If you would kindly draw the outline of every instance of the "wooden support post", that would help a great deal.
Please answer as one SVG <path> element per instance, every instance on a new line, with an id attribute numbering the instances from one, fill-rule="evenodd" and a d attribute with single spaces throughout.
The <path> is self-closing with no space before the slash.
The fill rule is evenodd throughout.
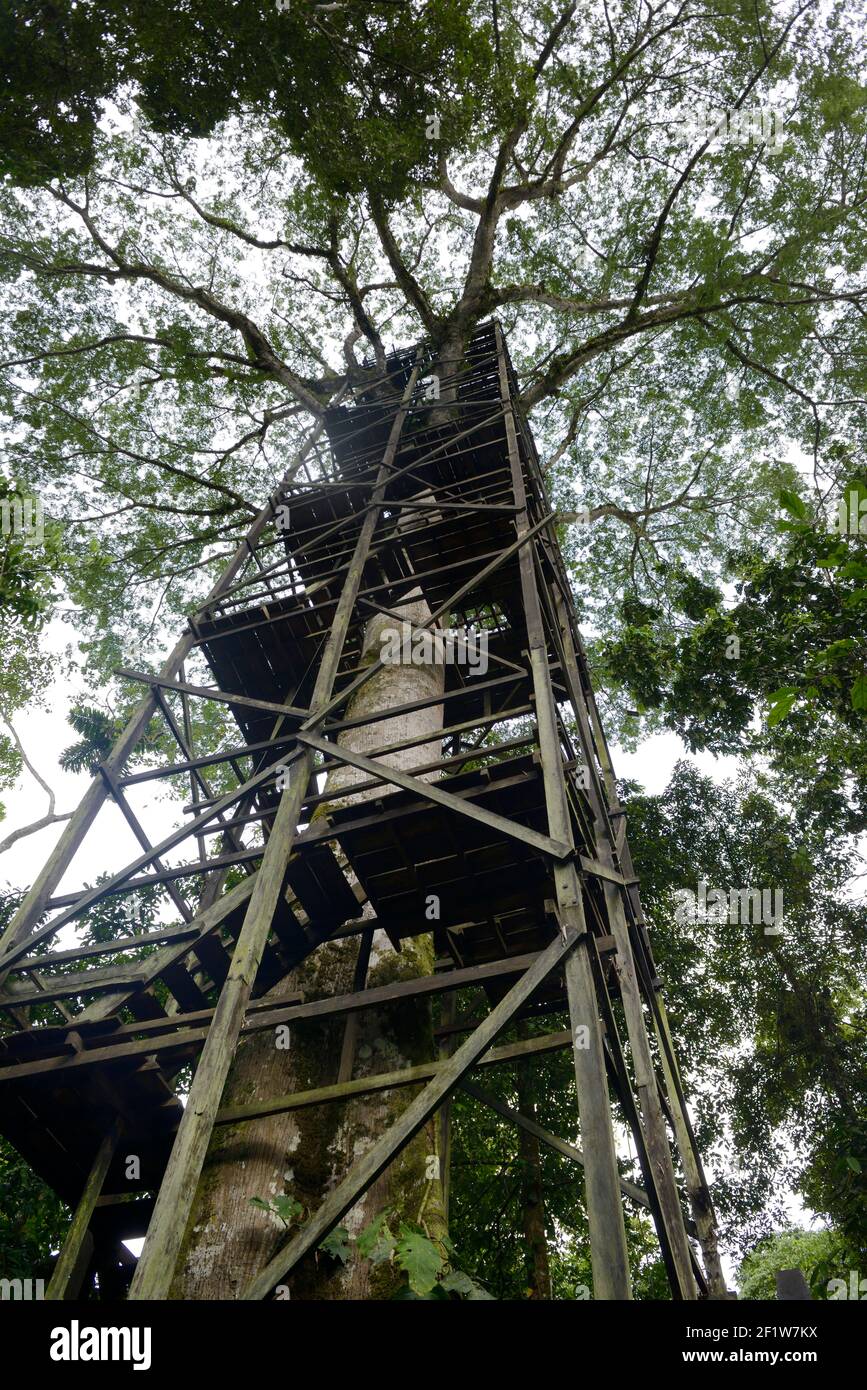
<path id="1" fill-rule="evenodd" d="M 443 1207 L 447 1223 L 448 1221 L 451 1184 L 452 1120 L 452 1100 L 447 1100 L 441 1108 L 438 1139 L 439 1147 L 440 1173 L 443 1197 Z M 457 1000 L 453 993 L 446 996 L 443 1002 L 440 1015 L 441 1024 L 447 1026 L 455 1023 L 457 1009 Z M 452 1035 L 441 1038 L 440 1055 L 442 1059 L 447 1060 L 454 1050 L 454 1040 Z"/>
<path id="2" fill-rule="evenodd" d="M 656 1029 L 663 1074 L 692 1212 L 701 1249 L 710 1293 L 713 1298 L 728 1299 L 729 1295 L 719 1253 L 715 1215 L 709 1190 L 690 1123 L 671 1038 L 664 1003 L 657 995 L 658 1014 L 654 1009 L 654 1024 Z"/>
<path id="3" fill-rule="evenodd" d="M 187 759 L 192 760 L 195 755 L 195 751 L 189 697 L 187 692 L 183 691 L 181 697 L 184 735 Z M 194 815 L 197 811 L 201 793 L 198 781 L 191 769 L 189 779 L 191 800 L 194 808 Z M 207 848 L 204 834 L 200 834 L 197 838 L 198 851 L 200 860 L 206 858 Z M 185 667 L 182 662 L 179 669 L 180 682 L 184 683 L 186 679 Z"/>
<path id="4" fill-rule="evenodd" d="M 313 752 L 307 747 L 291 767 L 288 787 L 283 791 L 230 967 L 212 1021 L 159 1192 L 140 1261 L 130 1289 L 130 1299 L 167 1299 L 182 1241 L 224 1087 L 244 1019 L 244 1015 L 273 920 L 313 766 Z M 343 649 L 393 459 L 418 376 L 418 364 L 411 373 L 391 429 L 374 488 L 374 505 L 365 517 L 341 593 L 317 675 L 305 730 L 324 720 Z"/>
<path id="5" fill-rule="evenodd" d="M 604 879 L 602 883 L 608 921 L 616 943 L 618 977 L 633 1065 L 643 1133 L 669 1249 L 677 1284 L 676 1292 L 683 1299 L 694 1300 L 697 1296 L 692 1260 L 663 1113 L 661 1107 L 624 904 L 623 889 Z M 607 869 L 615 869 L 614 845 L 608 838 L 611 828 L 596 769 L 591 760 L 594 751 L 590 718 L 585 701 L 581 676 L 562 599 L 555 600 L 556 619 L 562 643 L 563 666 L 581 740 L 582 752 L 592 773 L 587 790 L 594 816 L 598 858 Z M 632 875 L 632 863 L 628 860 L 628 875 Z"/>
<path id="6" fill-rule="evenodd" d="M 67 1300 L 76 1298 L 92 1249 L 92 1237 L 88 1243 L 90 1221 L 117 1144 L 121 1126 L 116 1122 L 102 1139 L 45 1294 L 46 1300 Z"/>
<path id="7" fill-rule="evenodd" d="M 573 1035 L 573 1047 L 580 1125 L 586 1159 L 585 1185 L 595 1298 L 602 1300 L 624 1300 L 632 1298 L 623 1210 L 601 1031 L 594 982 L 585 942 L 566 961 L 565 977 Z M 573 846 L 573 841 L 545 638 L 530 546 L 520 549 L 520 575 L 533 678 L 550 837 Z M 525 486 L 511 405 L 501 332 L 496 326 L 500 389 L 517 514 L 518 540 L 529 531 Z M 581 885 L 573 862 L 554 864 L 554 878 L 561 928 L 582 938 L 586 933 Z"/>
<path id="8" fill-rule="evenodd" d="M 475 1064 L 497 1036 L 550 973 L 565 959 L 574 958 L 578 936 L 571 932 L 554 940 L 447 1062 L 435 1064 L 438 1072 L 422 1093 L 414 1099 L 391 1128 L 377 1140 L 292 1240 L 280 1250 L 243 1293 L 244 1300 L 264 1299 L 279 1281 L 284 1278 L 305 1254 L 316 1247 L 411 1140 Z"/>
<path id="9" fill-rule="evenodd" d="M 359 1019 L 359 1012 L 352 1012 L 346 1020 L 337 1077 L 338 1084 L 351 1080 L 354 1061 Z M 361 933 L 353 980 L 353 994 L 364 990 L 366 983 L 374 932 L 374 927 L 370 926 Z"/>
<path id="10" fill-rule="evenodd" d="M 691 1262 L 691 1255 L 649 1044 L 646 1020 L 640 997 L 627 924 L 619 891 L 614 885 L 606 882 L 603 886 L 609 923 L 617 946 L 616 963 L 644 1135 L 653 1172 L 662 1216 L 677 1273 L 680 1297 L 686 1300 L 695 1300 L 697 1293 Z M 602 845 L 599 853 L 606 853 L 606 847 Z"/>
<path id="11" fill-rule="evenodd" d="M 683 1168 L 693 1218 L 701 1247 L 710 1292 L 714 1298 L 729 1297 L 719 1255 L 715 1216 L 709 1191 L 689 1118 L 664 1004 L 642 962 L 637 961 L 639 982 L 652 1016 L 677 1147 Z M 587 683 L 585 718 L 589 718 L 589 737 L 599 756 L 605 782 L 609 815 L 620 810 L 612 761 L 592 689 Z M 624 837 L 617 849 L 626 877 L 635 878 L 629 846 Z M 628 889 L 636 920 L 643 923 L 638 887 Z M 567 634 L 568 620 L 562 600 L 558 609 L 566 650 L 570 650 Z M 577 679 L 577 687 L 583 696 L 584 687 L 576 662 L 572 673 Z M 567 659 L 566 668 L 569 677 L 571 664 Z"/>

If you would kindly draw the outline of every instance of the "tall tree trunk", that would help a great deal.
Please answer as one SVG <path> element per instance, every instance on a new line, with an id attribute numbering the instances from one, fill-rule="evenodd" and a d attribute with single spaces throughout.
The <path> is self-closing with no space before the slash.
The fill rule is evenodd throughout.
<path id="1" fill-rule="evenodd" d="M 184 1241 L 173 1297 L 185 1299 L 235 1298 L 287 1238 L 280 1219 L 251 1205 L 250 1199 L 292 1195 L 311 1213 L 375 1139 L 403 1112 L 415 1091 L 409 1087 L 218 1129 L 210 1145 Z M 224 1094 L 224 1104 L 240 1104 L 337 1082 L 346 1022 L 338 1021 L 291 1024 L 288 1050 L 275 1033 L 258 1033 L 240 1042 Z M 355 1234 L 387 1207 L 401 1219 L 423 1226 L 435 1241 L 446 1235 L 442 1183 L 432 1172 L 439 1171 L 438 1126 L 435 1116 L 348 1214 L 344 1224 Z M 432 1059 L 435 1055 L 430 1004 L 409 1001 L 398 1006 L 360 1013 L 356 1022 L 354 1077 L 394 1070 Z M 281 1296 L 306 1299 L 377 1299 L 390 1297 L 403 1278 L 391 1264 L 372 1265 L 356 1256 L 345 1266 L 324 1255 L 308 1256 L 280 1290 Z M 396 662 L 386 665 L 357 692 L 347 711 L 354 718 L 443 693 L 444 676 L 440 659 L 416 664 L 406 647 Z M 347 731 L 345 744 L 360 752 L 431 731 L 432 742 L 382 758 L 409 771 L 440 755 L 441 704 Z M 352 991 L 360 937 L 323 944 L 272 992 L 280 995 L 299 988 L 308 1000 Z M 369 987 L 432 973 L 435 960 L 430 932 L 405 941 L 396 953 L 381 930 L 374 931 L 367 977 Z M 408 636 L 407 622 L 419 626 L 430 614 L 421 598 L 400 609 L 404 624 L 377 614 L 366 627 L 362 662 L 372 664 L 390 635 Z M 341 793 L 322 807 L 324 812 L 389 792 L 351 793 L 350 788 L 366 776 L 347 766 L 330 773 L 325 789 Z"/>

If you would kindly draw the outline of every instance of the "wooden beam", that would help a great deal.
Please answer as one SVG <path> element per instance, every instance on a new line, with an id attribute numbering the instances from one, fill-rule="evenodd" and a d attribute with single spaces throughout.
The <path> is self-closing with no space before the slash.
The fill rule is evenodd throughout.
<path id="1" fill-rule="evenodd" d="M 184 840 L 196 834 L 200 826 L 207 824 L 254 789 L 273 777 L 278 769 L 299 754 L 292 754 L 258 771 L 246 782 L 212 804 L 198 816 L 169 835 L 150 851 L 143 854 L 99 886 L 83 892 L 75 904 L 63 910 L 43 927 L 33 932 L 23 940 L 15 942 L 9 938 L 1 969 L 7 972 L 34 945 L 55 934 L 63 926 L 143 868 Z"/>
<path id="2" fill-rule="evenodd" d="M 325 754 L 332 754 L 340 760 L 372 776 L 414 793 L 425 800 L 431 801 L 445 809 L 454 811 L 555 859 L 563 859 L 572 855 L 573 851 L 570 845 L 544 835 L 498 814 L 483 809 L 470 800 L 445 791 L 434 782 L 425 782 L 395 767 L 367 758 L 344 746 L 337 746 L 310 731 L 298 731 L 298 740 Z M 351 783 L 344 791 L 352 793 Z"/>
<path id="3" fill-rule="evenodd" d="M 581 740 L 583 754 L 594 774 L 587 792 L 594 814 L 598 857 L 604 870 L 602 887 L 607 918 L 616 944 L 618 980 L 632 1058 L 640 1122 L 658 1206 L 653 1215 L 665 1226 L 665 1236 L 675 1282 L 674 1295 L 690 1301 L 697 1297 L 692 1251 L 688 1241 L 673 1162 L 660 1101 L 625 908 L 625 889 L 636 882 L 615 873 L 614 853 L 624 853 L 625 835 L 619 839 L 608 815 L 601 782 L 592 758 L 593 744 L 592 725 L 564 602 L 559 598 L 555 600 L 555 619 L 561 637 L 562 665 Z M 633 867 L 627 859 L 630 875 Z"/>
<path id="4" fill-rule="evenodd" d="M 48 934 L 47 929 L 40 934 L 31 931 L 45 910 L 45 905 L 68 868 L 106 799 L 107 791 L 103 778 L 96 776 L 63 831 L 51 854 L 22 901 L 0 940 L 0 985 L 14 949 L 25 937 L 34 943 Z M 155 694 L 151 688 L 138 705 L 104 763 L 110 773 L 119 774 L 144 733 L 156 709 Z M 227 590 L 249 556 L 252 546 L 273 517 L 274 509 L 270 498 L 252 524 L 247 534 L 205 601 L 205 608 Z M 181 637 L 160 669 L 159 677 L 172 680 L 195 644 L 194 633 L 188 632 Z M 278 495 L 298 470 L 325 427 L 324 412 L 302 445 L 285 474 L 277 491 Z"/>
<path id="5" fill-rule="evenodd" d="M 582 1151 L 553 1134 L 519 1111 L 489 1094 L 465 1079 L 460 1088 L 469 1095 L 495 1112 L 535 1137 L 560 1154 L 583 1166 L 586 1160 Z M 651 1208 L 648 1196 L 644 1189 L 628 1180 L 620 1178 L 620 1186 L 622 1193 L 644 1209 Z M 571 1033 L 562 1034 L 571 1046 Z"/>
<path id="6" fill-rule="evenodd" d="M 309 710 L 287 705 L 257 699 L 221 690 L 201 686 L 178 680 L 173 680 L 128 668 L 117 667 L 114 674 L 124 678 L 164 690 L 173 691 L 219 702 L 236 705 L 303 719 L 308 717 Z"/>
<path id="7" fill-rule="evenodd" d="M 574 1041 L 573 1051 L 581 1135 L 586 1158 L 585 1187 L 592 1264 L 594 1297 L 600 1300 L 627 1300 L 631 1298 L 630 1275 L 615 1142 L 608 1091 L 604 1049 L 592 972 L 585 943 L 566 960 L 565 976 Z M 572 830 L 554 700 L 532 550 L 524 546 L 519 555 L 521 587 L 536 701 L 537 720 L 550 835 L 572 847 Z M 527 538 L 531 533 L 522 465 L 511 402 L 500 324 L 495 325 L 500 390 L 515 501 L 518 505 L 517 527 L 519 538 Z M 561 926 L 566 931 L 586 936 L 581 884 L 574 863 L 555 863 L 553 873 Z"/>
<path id="8" fill-rule="evenodd" d="M 125 994 L 97 1001 L 87 1007 L 76 1021 L 79 1023 L 108 1017 L 138 992 L 146 988 L 157 979 L 162 971 L 180 961 L 188 954 L 195 940 L 203 937 L 216 930 L 229 914 L 239 909 L 252 895 L 256 880 L 254 875 L 238 884 L 191 922 L 190 926 L 199 928 L 196 937 L 173 943 L 140 962 L 136 979 Z"/>
<path id="9" fill-rule="evenodd" d="M 137 949 L 143 946 L 163 944 L 173 941 L 189 940 L 198 935 L 198 928 L 192 922 L 181 927 L 169 927 L 131 937 L 125 937 L 103 942 L 75 947 L 44 956 L 22 959 L 16 967 L 16 972 L 32 969 L 43 969 L 64 963 Z"/>
<path id="10" fill-rule="evenodd" d="M 267 1297 L 276 1283 L 283 1279 L 306 1253 L 316 1247 L 403 1149 L 463 1079 L 523 1004 L 555 969 L 573 954 L 579 937 L 570 932 L 565 938 L 557 937 L 495 1007 L 489 1015 L 446 1062 L 431 1064 L 439 1069 L 421 1094 L 414 1098 L 395 1123 L 373 1145 L 304 1225 L 300 1232 L 281 1249 L 243 1292 L 243 1300 L 255 1300 Z"/>
<path id="11" fill-rule="evenodd" d="M 302 1020 L 325 1019 L 423 997 L 431 997 L 474 985 L 482 985 L 519 975 L 535 961 L 537 952 L 394 983 L 348 994 L 303 1002 L 296 1001 L 295 997 L 250 1003 L 241 1031 L 243 1035 Z M 215 1010 L 197 1010 L 168 1017 L 122 1025 L 109 1034 L 92 1038 L 93 1046 L 67 1055 L 46 1057 L 0 1067 L 0 1083 L 53 1072 L 65 1072 L 203 1044 Z M 107 1016 L 94 1005 L 75 1019 L 76 1026 Z M 112 1000 L 111 1011 L 120 1006 L 117 1000 Z"/>
<path id="12" fill-rule="evenodd" d="M 91 1218 L 98 1199 L 117 1144 L 120 1132 L 119 1122 L 115 1122 L 103 1138 L 100 1144 L 54 1270 L 45 1293 L 46 1300 L 53 1301 L 74 1299 L 78 1296 L 80 1280 L 84 1273 L 82 1255 L 89 1229 Z"/>
<path id="13" fill-rule="evenodd" d="M 354 1011 L 346 1019 L 337 1076 L 338 1084 L 351 1079 L 355 1057 L 356 1043 L 360 1011 Z M 375 927 L 373 923 L 361 933 L 353 978 L 353 993 L 359 993 L 365 989 Z"/>
<path id="14" fill-rule="evenodd" d="M 313 766 L 312 750 L 307 749 L 291 768 L 288 787 L 283 791 L 244 921 L 193 1081 L 188 1099 L 158 1195 L 148 1233 L 130 1291 L 131 1300 L 167 1298 L 219 1104 L 241 1030 L 248 1001 L 271 928 Z M 369 512 L 362 526 L 318 670 L 311 700 L 311 714 L 304 727 L 320 723 L 325 717 L 379 513 L 378 505 Z M 418 376 L 418 361 L 408 379 L 387 443 L 374 490 L 374 502 L 384 498 L 391 461 L 394 456 Z"/>
<path id="15" fill-rule="evenodd" d="M 661 1218 L 664 1222 L 682 1300 L 695 1300 L 698 1295 L 692 1269 L 692 1261 L 671 1153 L 662 1112 L 628 931 L 620 893 L 614 884 L 606 882 L 603 886 L 608 920 L 617 945 L 616 958 L 621 999 L 626 1023 L 643 1131 L 660 1207 Z M 604 844 L 600 844 L 600 855 L 607 852 Z"/>
<path id="16" fill-rule="evenodd" d="M 384 1091 L 420 1084 L 438 1077 L 449 1060 L 445 1059 L 420 1064 L 392 1072 L 376 1074 L 302 1092 L 296 1092 L 241 1106 L 227 1108 L 218 1112 L 216 1124 L 238 1124 L 282 1113 L 350 1100 Z M 571 1032 L 564 1030 L 496 1048 L 492 1048 L 474 1064 L 482 1068 L 509 1064 L 524 1058 L 544 1055 L 571 1047 Z"/>

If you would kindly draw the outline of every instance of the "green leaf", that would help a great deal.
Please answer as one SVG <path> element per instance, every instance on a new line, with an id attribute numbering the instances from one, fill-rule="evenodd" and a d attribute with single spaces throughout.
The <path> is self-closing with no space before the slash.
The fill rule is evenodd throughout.
<path id="1" fill-rule="evenodd" d="M 375 1217 L 356 1237 L 356 1247 L 360 1256 L 371 1261 L 375 1266 L 390 1258 L 394 1248 L 395 1242 L 387 1223 L 390 1211 L 385 1210 Z"/>
<path id="2" fill-rule="evenodd" d="M 338 1226 L 328 1234 L 318 1247 L 323 1253 L 345 1265 L 349 1260 L 351 1253 L 350 1239 L 348 1230 L 343 1226 Z"/>
<path id="3" fill-rule="evenodd" d="M 439 1282 L 439 1287 L 448 1293 L 455 1293 L 469 1301 L 495 1301 L 490 1293 L 482 1286 L 461 1270 L 452 1270 Z"/>
<path id="4" fill-rule="evenodd" d="M 250 1205 L 267 1212 L 271 1212 L 271 1204 L 259 1197 L 251 1197 L 249 1200 Z"/>
<path id="5" fill-rule="evenodd" d="M 810 519 L 809 510 L 803 500 L 789 489 L 781 489 L 778 500 L 784 509 L 799 520 L 805 522 Z"/>
<path id="6" fill-rule="evenodd" d="M 421 1295 L 413 1291 L 408 1284 L 403 1284 L 391 1297 L 392 1301 L 449 1301 L 448 1293 L 444 1292 L 440 1284 L 436 1284 L 428 1293 Z"/>
<path id="7" fill-rule="evenodd" d="M 856 1173 L 860 1174 L 862 1170 L 862 1164 L 854 1155 L 847 1155 L 845 1160 L 848 1167 Z"/>
<path id="8" fill-rule="evenodd" d="M 851 638 L 841 638 L 831 643 L 814 657 L 815 663 L 824 665 L 842 659 L 847 658 L 849 654 L 856 646 L 855 640 Z"/>
<path id="9" fill-rule="evenodd" d="M 445 1262 L 442 1254 L 435 1244 L 426 1236 L 416 1232 L 405 1226 L 401 1226 L 395 1252 L 396 1260 L 400 1268 L 407 1274 L 410 1288 L 421 1297 L 427 1294 L 434 1286 Z"/>
<path id="10" fill-rule="evenodd" d="M 467 1295 L 468 1301 L 495 1301 L 494 1296 L 487 1291 L 482 1285 L 474 1282 L 473 1290 Z"/>
<path id="11" fill-rule="evenodd" d="M 850 579 L 861 582 L 867 582 L 867 564 L 857 560 L 850 560 L 840 571 L 840 578 Z"/>
<path id="12" fill-rule="evenodd" d="M 371 1251 L 369 1257 L 371 1264 L 375 1267 L 391 1260 L 395 1247 L 395 1241 L 389 1232 L 383 1238 L 378 1241 Z"/>
<path id="13" fill-rule="evenodd" d="M 773 727 L 779 723 L 788 716 L 797 700 L 799 693 L 796 687 L 785 686 L 769 695 L 770 707 L 766 722 L 769 728 Z"/>
<path id="14" fill-rule="evenodd" d="M 304 1208 L 295 1198 L 287 1195 L 279 1195 L 273 1199 L 272 1209 L 287 1226 L 292 1224 L 302 1216 Z"/>
<path id="15" fill-rule="evenodd" d="M 867 710 L 867 673 L 862 672 L 856 679 L 851 689 L 851 699 L 852 707 L 857 710 Z"/>
<path id="16" fill-rule="evenodd" d="M 441 1287 L 447 1292 L 453 1292 L 463 1296 L 468 1296 L 474 1287 L 474 1281 L 464 1272 L 457 1270 L 451 1270 L 441 1281 Z"/>
<path id="17" fill-rule="evenodd" d="M 816 563 L 817 567 L 831 569 L 840 567 L 843 563 L 846 557 L 845 549 L 838 547 L 827 552 L 826 556 L 817 558 Z"/>

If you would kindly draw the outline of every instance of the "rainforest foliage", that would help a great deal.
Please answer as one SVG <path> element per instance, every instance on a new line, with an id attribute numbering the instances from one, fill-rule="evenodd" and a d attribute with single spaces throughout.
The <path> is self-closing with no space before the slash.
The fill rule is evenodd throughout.
<path id="1" fill-rule="evenodd" d="M 688 749 L 738 757 L 740 776 L 721 786 L 683 762 L 659 796 L 628 788 L 630 834 L 678 1043 L 728 1242 L 738 1257 L 786 1223 L 778 1197 L 785 1183 L 832 1229 L 840 1259 L 865 1260 L 864 918 L 857 837 L 866 830 L 867 558 L 860 505 L 866 499 L 867 101 L 863 9 L 852 0 L 659 1 L 431 0 L 238 4 L 231 0 L 0 0 L 0 42 L 7 64 L 0 130 L 0 293 L 5 328 L 0 366 L 0 608 L 0 718 L 13 721 L 41 698 L 58 665 L 40 638 L 62 623 L 79 650 L 66 769 L 92 772 L 136 698 L 117 666 L 152 667 L 193 603 L 201 600 L 311 426 L 345 383 L 370 380 L 390 347 L 431 338 L 446 372 L 479 321 L 501 319 L 554 504 L 608 727 L 631 747 L 659 729 L 678 734 Z M 580 1184 L 573 1162 L 545 1147 L 533 1154 L 495 1113 L 463 1095 L 456 1102 L 451 1204 L 459 1268 L 498 1298 L 522 1297 L 546 1280 L 558 1298 L 590 1283 Z M 674 894 L 702 879 L 713 885 L 785 885 L 786 932 L 674 924 Z M 484 1085 L 500 1099 L 534 1105 L 541 1125 L 574 1139 L 567 1063 L 553 1056 L 527 1079 L 494 1069 Z M 2 1228 L 3 1273 L 52 1244 L 60 1211 L 34 1192 L 21 1228 Z M 645 1219 L 635 1214 L 629 1226 L 641 1297 L 661 1296 L 664 1281 Z M 196 746 L 216 748 L 231 729 L 228 713 L 199 701 L 193 713 Z M 4 522 L 15 498 L 39 501 L 45 532 L 38 546 Z M 541 1181 L 549 1270 L 530 1260 L 526 1224 Z M 16 784 L 23 758 L 7 722 L 0 732 L 0 789 Z M 154 723 L 135 754 L 142 766 L 166 751 Z M 17 1159 L 2 1150 L 0 1186 L 18 1182 Z"/>

